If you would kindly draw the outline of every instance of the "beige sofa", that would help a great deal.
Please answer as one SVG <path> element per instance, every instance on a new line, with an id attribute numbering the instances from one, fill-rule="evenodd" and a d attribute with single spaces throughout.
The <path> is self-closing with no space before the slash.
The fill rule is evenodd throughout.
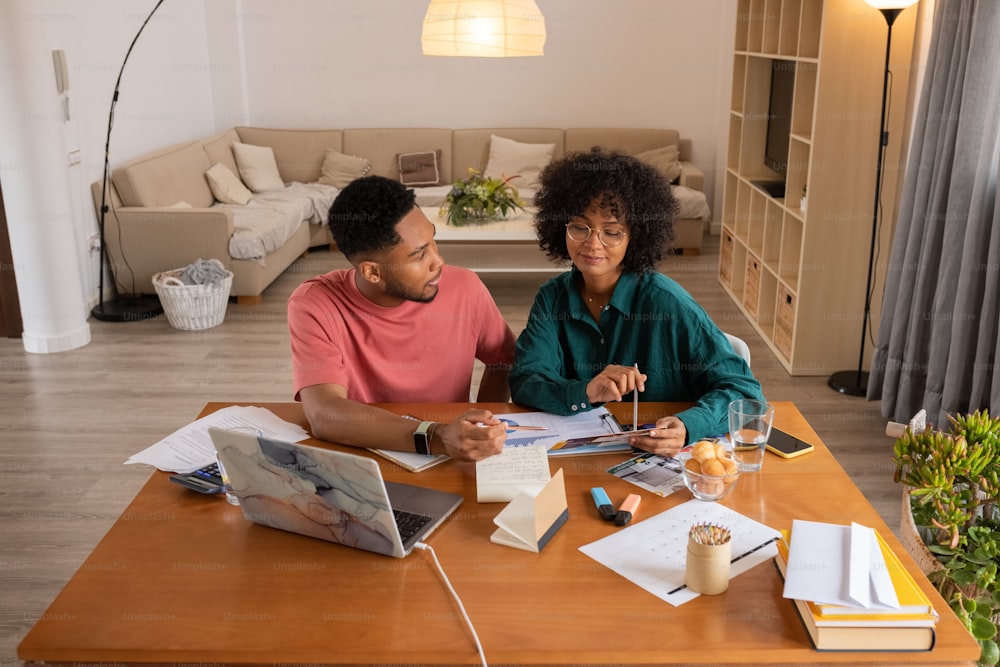
<path id="1" fill-rule="evenodd" d="M 710 216 L 704 203 L 702 172 L 689 163 L 690 146 L 675 130 L 596 128 L 503 128 L 469 129 L 416 128 L 298 130 L 237 127 L 207 139 L 178 144 L 131 161 L 113 170 L 108 188 L 105 238 L 113 276 L 119 293 L 153 293 L 152 277 L 159 272 L 182 267 L 198 259 L 217 258 L 235 274 L 231 292 L 242 303 L 259 303 L 265 288 L 308 248 L 333 244 L 320 207 L 328 202 L 320 197 L 301 210 L 302 220 L 287 224 L 287 237 L 262 245 L 258 257 L 235 257 L 230 253 L 234 240 L 249 233 L 241 221 L 247 212 L 254 212 L 256 222 L 267 215 L 267 207 L 247 208 L 217 202 L 204 173 L 217 162 L 226 165 L 233 174 L 240 174 L 232 149 L 233 142 L 272 148 L 281 180 L 288 184 L 312 184 L 318 181 L 327 149 L 369 160 L 371 173 L 399 179 L 398 154 L 440 150 L 438 165 L 441 187 L 417 189 L 421 205 L 434 205 L 434 196 L 441 198 L 451 182 L 465 176 L 469 167 L 484 171 L 489 155 L 492 134 L 527 144 L 554 144 L 553 157 L 599 145 L 633 154 L 676 144 L 681 162 L 680 189 L 701 198 L 695 216 L 678 220 L 674 246 L 692 254 L 700 249 L 705 222 Z M 91 186 L 96 206 L 100 210 L 101 182 Z"/>

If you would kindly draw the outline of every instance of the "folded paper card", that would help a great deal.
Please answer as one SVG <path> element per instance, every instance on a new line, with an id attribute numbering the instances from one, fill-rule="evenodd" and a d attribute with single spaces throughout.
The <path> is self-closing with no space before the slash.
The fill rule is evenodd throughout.
<path id="1" fill-rule="evenodd" d="M 539 553 L 568 519 L 568 511 L 563 472 L 561 468 L 554 474 L 549 482 L 535 495 L 525 492 L 519 494 L 493 519 L 498 528 L 490 538 L 494 543 Z"/>
<path id="2" fill-rule="evenodd" d="M 853 523 L 849 526 L 801 520 L 793 520 L 792 539 L 789 546 L 788 569 L 783 594 L 785 598 L 800 599 L 817 603 L 856 607 L 898 610 L 900 606 L 874 529 Z"/>

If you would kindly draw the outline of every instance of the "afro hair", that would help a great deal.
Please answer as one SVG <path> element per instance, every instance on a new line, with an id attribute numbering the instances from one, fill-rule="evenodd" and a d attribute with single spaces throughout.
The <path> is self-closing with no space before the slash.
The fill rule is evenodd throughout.
<path id="1" fill-rule="evenodd" d="M 571 152 L 549 164 L 540 174 L 536 205 L 535 227 L 540 247 L 553 260 L 569 260 L 565 225 L 574 218 L 582 216 L 591 205 L 596 203 L 603 209 L 611 212 L 628 227 L 628 247 L 623 262 L 623 271 L 642 273 L 654 270 L 669 249 L 674 233 L 674 221 L 678 208 L 678 204 L 665 177 L 654 167 L 626 154 L 595 147 L 588 152 Z"/>

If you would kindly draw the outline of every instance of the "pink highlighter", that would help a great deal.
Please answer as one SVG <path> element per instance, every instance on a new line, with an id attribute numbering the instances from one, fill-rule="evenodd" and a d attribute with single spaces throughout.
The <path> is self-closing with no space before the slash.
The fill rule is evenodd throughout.
<path id="1" fill-rule="evenodd" d="M 620 526 L 626 526 L 637 512 L 641 499 L 639 495 L 635 494 L 630 494 L 621 504 L 618 511 L 615 516 L 614 521 L 615 525 Z"/>

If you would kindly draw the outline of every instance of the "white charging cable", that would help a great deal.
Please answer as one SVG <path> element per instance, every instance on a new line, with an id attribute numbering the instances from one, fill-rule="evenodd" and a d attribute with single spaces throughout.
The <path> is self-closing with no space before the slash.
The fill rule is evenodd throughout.
<path id="1" fill-rule="evenodd" d="M 451 583 L 441 565 L 432 547 L 422 542 L 417 542 L 413 547 L 429 552 L 438 571 L 456 602 L 467 625 L 471 633 L 481 660 L 482 667 L 488 667 L 483 648 L 475 629 L 468 615 L 460 598 Z"/>

